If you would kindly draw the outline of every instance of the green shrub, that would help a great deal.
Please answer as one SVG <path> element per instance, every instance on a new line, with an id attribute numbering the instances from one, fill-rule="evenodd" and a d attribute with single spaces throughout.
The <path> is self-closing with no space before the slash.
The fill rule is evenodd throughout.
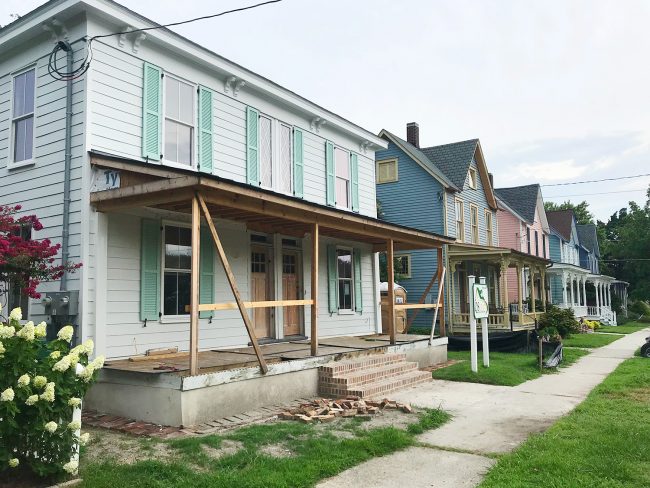
<path id="1" fill-rule="evenodd" d="M 572 309 L 563 309 L 553 305 L 548 305 L 545 313 L 541 315 L 539 322 L 539 327 L 540 335 L 553 339 L 564 338 L 572 334 L 580 331 L 580 324 L 576 319 Z"/>
<path id="2" fill-rule="evenodd" d="M 628 311 L 638 315 L 642 315 L 650 317 L 650 305 L 642 300 L 637 300 L 628 306 Z"/>
<path id="3" fill-rule="evenodd" d="M 0 323 L 0 478 L 4 478 L 3 471 L 15 469 L 20 465 L 43 477 L 60 475 L 65 472 L 75 474 L 78 467 L 78 445 L 86 440 L 87 435 L 80 435 L 80 421 L 73 421 L 73 411 L 81 405 L 81 400 L 97 376 L 104 360 L 101 356 L 92 361 L 88 359 L 93 349 L 92 340 L 72 348 L 70 344 L 74 332 L 71 326 L 62 327 L 55 340 L 49 342 L 44 339 L 46 335 L 46 324 L 42 322 L 36 326 L 30 321 L 21 326 L 22 313 L 19 307 L 11 311 L 7 324 Z"/>

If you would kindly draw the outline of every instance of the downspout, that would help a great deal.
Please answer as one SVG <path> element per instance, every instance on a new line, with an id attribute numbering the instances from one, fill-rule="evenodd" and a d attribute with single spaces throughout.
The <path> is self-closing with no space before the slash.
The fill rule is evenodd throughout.
<path id="1" fill-rule="evenodd" d="M 63 180 L 64 184 L 63 195 L 63 213 L 62 234 L 61 257 L 62 266 L 69 262 L 69 233 L 70 219 L 69 215 L 70 209 L 71 164 L 72 154 L 71 150 L 72 140 L 72 110 L 73 80 L 69 78 L 66 82 L 66 107 L 65 128 L 64 171 Z M 72 48 L 68 42 L 62 41 L 61 46 L 66 53 L 67 65 L 67 73 L 73 72 L 73 52 Z M 67 271 L 61 276 L 60 287 L 60 291 L 67 291 Z"/>

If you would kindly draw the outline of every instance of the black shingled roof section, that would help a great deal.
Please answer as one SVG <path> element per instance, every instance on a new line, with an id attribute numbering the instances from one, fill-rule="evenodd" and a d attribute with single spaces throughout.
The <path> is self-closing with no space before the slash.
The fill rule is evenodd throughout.
<path id="1" fill-rule="evenodd" d="M 578 224 L 576 227 L 580 243 L 584 247 L 590 251 L 596 253 L 597 234 L 596 227 L 594 224 Z"/>
<path id="2" fill-rule="evenodd" d="M 567 243 L 571 238 L 571 224 L 573 216 L 573 210 L 559 210 L 557 211 L 552 211 L 546 212 L 548 222 L 563 238 Z"/>
<path id="3" fill-rule="evenodd" d="M 472 139 L 470 140 L 425 148 L 420 149 L 440 170 L 443 174 L 459 188 L 463 189 L 469 168 L 477 147 L 479 139 Z"/>
<path id="4" fill-rule="evenodd" d="M 536 209 L 540 187 L 537 183 L 523 186 L 495 189 L 494 191 L 498 198 L 500 199 L 513 210 L 523 217 L 530 224 L 534 223 Z"/>

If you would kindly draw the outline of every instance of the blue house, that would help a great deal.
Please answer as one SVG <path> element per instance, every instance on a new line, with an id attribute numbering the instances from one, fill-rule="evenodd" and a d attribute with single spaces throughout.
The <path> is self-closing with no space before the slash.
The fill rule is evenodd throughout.
<path id="1" fill-rule="evenodd" d="M 430 232 L 441 233 L 456 239 L 456 243 L 445 247 L 445 263 L 447 270 L 445 285 L 445 318 L 455 332 L 462 332 L 468 325 L 468 302 L 467 275 L 486 276 L 490 292 L 491 314 L 491 326 L 508 326 L 505 291 L 508 287 L 499 281 L 506 276 L 504 270 L 516 263 L 508 258 L 516 251 L 498 247 L 497 203 L 479 139 L 428 147 L 419 147 L 419 126 L 415 123 L 408 123 L 406 141 L 384 129 L 378 135 L 388 142 L 388 148 L 376 151 L 377 196 L 380 219 Z M 408 303 L 435 303 L 438 291 L 437 281 L 430 287 L 431 277 L 437 272 L 434 252 L 426 250 L 397 253 L 398 263 L 396 270 L 403 278 L 398 282 L 408 291 Z M 409 318 L 414 325 L 431 327 L 434 312 L 425 311 Z"/>

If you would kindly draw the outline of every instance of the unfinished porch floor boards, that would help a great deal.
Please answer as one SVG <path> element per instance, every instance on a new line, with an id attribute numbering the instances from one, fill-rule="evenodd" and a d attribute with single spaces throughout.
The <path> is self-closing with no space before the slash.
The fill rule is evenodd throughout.
<path id="1" fill-rule="evenodd" d="M 201 351 L 199 355 L 200 374 L 212 372 L 258 366 L 258 362 L 252 347 L 242 347 L 229 349 Z M 130 361 L 126 359 L 107 361 L 104 367 L 111 370 L 127 371 L 154 374 L 171 373 L 186 376 L 189 370 L 189 356 L 157 359 L 153 356 L 149 360 Z M 331 356 L 384 348 L 389 345 L 389 336 L 376 334 L 367 336 L 345 336 L 322 339 L 319 343 L 318 356 Z M 304 359 L 311 357 L 309 339 L 261 345 L 261 349 L 265 358 L 270 365 L 284 361 Z M 428 336 L 418 335 L 397 334 L 396 341 L 400 344 L 428 340 Z"/>

